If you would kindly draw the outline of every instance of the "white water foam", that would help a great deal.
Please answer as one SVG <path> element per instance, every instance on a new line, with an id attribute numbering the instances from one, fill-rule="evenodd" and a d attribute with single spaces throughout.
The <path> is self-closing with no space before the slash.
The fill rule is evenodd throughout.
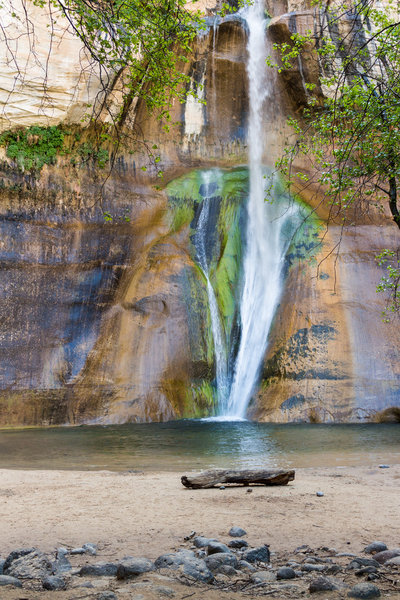
<path id="1" fill-rule="evenodd" d="M 236 358 L 230 394 L 226 405 L 221 407 L 220 415 L 226 418 L 245 418 L 247 407 L 257 385 L 260 368 L 266 349 L 268 335 L 282 289 L 282 273 L 285 255 L 290 241 L 285 235 L 284 228 L 294 209 L 288 205 L 286 209 L 278 202 L 265 202 L 265 181 L 262 160 L 264 148 L 263 129 L 263 117 L 265 104 L 271 94 L 272 78 L 267 76 L 266 21 L 264 17 L 264 4 L 262 0 L 254 0 L 253 4 L 244 9 L 242 15 L 247 22 L 249 34 L 247 50 L 248 50 L 249 108 L 248 140 L 249 152 L 249 185 L 248 215 L 243 268 L 243 285 L 240 303 L 241 336 L 238 353 Z"/>

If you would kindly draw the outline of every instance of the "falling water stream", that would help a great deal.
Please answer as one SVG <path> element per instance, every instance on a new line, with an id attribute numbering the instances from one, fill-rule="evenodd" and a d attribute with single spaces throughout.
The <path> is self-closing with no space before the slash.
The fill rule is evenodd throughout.
<path id="1" fill-rule="evenodd" d="M 287 226 L 294 217 L 295 206 L 276 201 L 265 202 L 265 172 L 262 162 L 265 143 L 263 136 L 265 108 L 271 94 L 272 80 L 266 67 L 267 47 L 265 31 L 267 25 L 264 15 L 264 4 L 262 0 L 255 0 L 243 10 L 240 15 L 246 20 L 249 34 L 247 47 L 248 55 L 247 69 L 249 84 L 249 111 L 248 134 L 249 162 L 249 195 L 247 207 L 247 219 L 240 305 L 240 341 L 232 372 L 228 373 L 227 354 L 216 298 L 209 279 L 204 249 L 199 251 L 199 261 L 206 277 L 215 349 L 217 380 L 218 410 L 220 419 L 245 419 L 247 407 L 257 384 L 261 364 L 266 350 L 268 335 L 282 288 L 282 274 L 285 256 L 290 240 L 289 230 L 293 228 Z M 205 197 L 200 215 L 198 236 L 204 241 L 205 224 L 208 218 L 210 199 Z M 205 185 L 209 186 L 212 179 L 212 171 L 203 174 Z"/>
<path id="2" fill-rule="evenodd" d="M 219 312 L 218 304 L 214 290 L 210 280 L 209 268 L 206 250 L 207 234 L 210 212 L 210 205 L 212 201 L 212 194 L 216 185 L 215 179 L 218 175 L 219 171 L 207 171 L 202 173 L 202 184 L 201 188 L 203 199 L 197 225 L 195 237 L 195 243 L 198 261 L 206 280 L 207 291 L 214 344 L 214 350 L 216 366 L 216 376 L 218 400 L 218 406 L 225 406 L 229 391 L 228 368 L 227 359 L 226 342 Z"/>

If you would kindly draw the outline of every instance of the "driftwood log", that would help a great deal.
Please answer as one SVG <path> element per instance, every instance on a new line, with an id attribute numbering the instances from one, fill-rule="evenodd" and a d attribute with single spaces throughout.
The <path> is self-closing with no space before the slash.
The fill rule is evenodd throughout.
<path id="1" fill-rule="evenodd" d="M 184 486 L 192 489 L 211 488 L 219 484 L 231 483 L 236 485 L 241 484 L 247 486 L 251 484 L 256 484 L 269 486 L 274 485 L 286 485 L 289 481 L 293 481 L 295 477 L 295 470 L 279 470 L 271 471 L 258 469 L 256 470 L 220 470 L 211 470 L 188 476 L 185 475 L 181 477 L 181 481 Z"/>

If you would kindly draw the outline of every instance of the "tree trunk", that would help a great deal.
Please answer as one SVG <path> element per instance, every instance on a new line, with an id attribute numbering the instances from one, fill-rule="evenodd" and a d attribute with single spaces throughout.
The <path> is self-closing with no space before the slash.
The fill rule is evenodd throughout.
<path id="1" fill-rule="evenodd" d="M 295 470 L 281 470 L 269 471 L 260 469 L 256 470 L 222 470 L 220 469 L 207 471 L 197 474 L 181 477 L 181 482 L 185 487 L 194 489 L 207 488 L 211 488 L 218 484 L 223 484 L 227 483 L 247 485 L 253 484 L 268 485 L 286 485 L 289 481 L 293 481 L 295 477 Z"/>

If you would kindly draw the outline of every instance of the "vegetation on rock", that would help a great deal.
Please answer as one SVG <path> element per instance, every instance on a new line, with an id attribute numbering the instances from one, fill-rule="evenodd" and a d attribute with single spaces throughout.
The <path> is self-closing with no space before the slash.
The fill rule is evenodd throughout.
<path id="1" fill-rule="evenodd" d="M 299 118 L 289 120 L 294 131 L 295 141 L 288 144 L 283 156 L 278 162 L 278 168 L 288 177 L 289 185 L 308 187 L 317 185 L 325 203 L 329 203 L 331 219 L 349 225 L 357 223 L 358 216 L 369 214 L 377 209 L 383 212 L 385 204 L 389 209 L 393 220 L 400 229 L 400 202 L 398 190 L 400 167 L 400 26 L 395 6 L 388 2 L 383 9 L 376 6 L 368 1 L 331 5 L 320 4 L 319 8 L 325 22 L 321 30 L 302 35 L 296 33 L 291 36 L 291 44 L 280 44 L 282 63 L 280 68 L 289 68 L 307 45 L 313 45 L 322 75 L 321 84 L 324 89 L 323 103 L 314 94 L 315 84 L 307 84 L 308 104 Z M 390 309 L 396 312 L 400 307 L 400 296 L 398 288 L 400 272 L 396 251 L 388 250 L 379 257 L 380 264 L 387 264 L 388 276 L 382 279 L 378 291 L 387 291 L 391 294 Z M 295 163 L 300 156 L 306 156 L 310 167 L 305 170 L 295 169 Z"/>

